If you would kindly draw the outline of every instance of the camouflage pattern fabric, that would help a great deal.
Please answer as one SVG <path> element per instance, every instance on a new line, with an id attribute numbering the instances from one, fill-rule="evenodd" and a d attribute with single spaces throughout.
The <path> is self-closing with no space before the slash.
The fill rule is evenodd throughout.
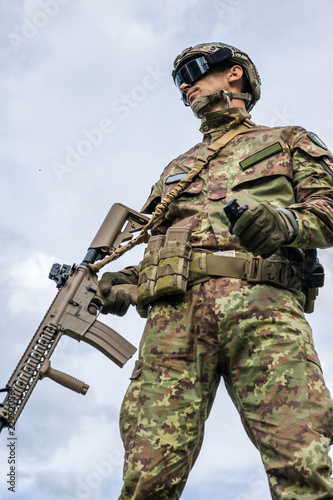
<path id="1" fill-rule="evenodd" d="M 208 417 L 221 375 L 249 436 L 261 454 L 274 499 L 321 499 L 333 497 L 333 483 L 330 479 L 331 465 L 327 454 L 331 440 L 333 421 L 332 403 L 323 379 L 319 361 L 313 345 L 311 330 L 303 315 L 301 294 L 288 292 L 265 285 L 251 286 L 241 280 L 220 278 L 192 287 L 183 300 L 158 301 L 153 307 L 141 342 L 139 358 L 133 373 L 133 379 L 122 406 L 121 429 L 126 451 L 125 485 L 120 499 L 179 499 L 187 476 L 196 459 L 202 443 L 205 421 Z M 223 433 L 227 429 L 216 429 L 217 436 L 221 435 L 221 453 L 223 453 Z"/>
<path id="2" fill-rule="evenodd" d="M 304 296 L 299 290 L 287 290 L 263 284 L 251 285 L 239 279 L 213 278 L 190 287 L 182 298 L 168 297 L 156 301 L 150 311 L 130 385 L 123 402 L 120 421 L 125 451 L 124 482 L 120 500 L 179 499 L 200 450 L 205 425 L 221 376 L 238 411 L 248 435 L 261 454 L 273 499 L 300 500 L 333 499 L 331 464 L 328 454 L 333 432 L 333 406 L 313 343 L 311 329 L 303 314 Z M 284 207 L 293 210 L 299 221 L 299 232 L 291 246 L 303 248 L 330 247 L 333 243 L 333 207 L 332 172 L 325 160 L 332 154 L 301 127 L 272 128 L 256 126 L 234 138 L 170 206 L 166 215 L 157 221 L 153 234 L 164 234 L 170 225 L 191 228 L 193 247 L 213 250 L 243 250 L 236 237 L 230 234 L 222 206 L 235 197 L 239 203 L 253 206 L 264 200 L 275 208 Z M 173 176 L 187 172 L 209 143 L 249 115 L 241 107 L 206 115 L 202 122 L 203 142 L 170 163 L 155 186 L 143 210 L 148 214 L 172 186 Z"/>
<path id="3" fill-rule="evenodd" d="M 223 149 L 219 156 L 211 162 L 170 206 L 166 216 L 160 219 L 155 228 L 155 234 L 165 234 L 167 228 L 172 225 L 191 228 L 193 245 L 213 250 L 243 250 L 237 238 L 229 233 L 228 222 L 222 208 L 234 197 L 240 205 L 248 204 L 250 208 L 263 201 L 270 203 L 275 208 L 287 208 L 294 211 L 299 221 L 299 234 L 290 246 L 305 248 L 325 248 L 333 245 L 333 214 L 332 171 L 329 167 L 325 170 L 321 163 L 324 158 L 332 157 L 330 151 L 314 142 L 307 131 L 300 127 L 279 127 L 273 128 L 257 126 L 237 136 Z M 156 205 L 174 186 L 171 180 L 176 178 L 176 174 L 187 173 L 195 162 L 196 158 L 204 152 L 211 141 L 223 135 L 236 122 L 251 116 L 241 108 L 232 108 L 227 110 L 208 114 L 202 121 L 201 130 L 204 134 L 203 141 L 175 160 L 167 166 L 158 182 L 153 187 L 150 196 L 142 210 L 145 213 L 151 213 Z M 282 150 L 263 158 L 271 152 L 267 148 L 280 143 Z"/>

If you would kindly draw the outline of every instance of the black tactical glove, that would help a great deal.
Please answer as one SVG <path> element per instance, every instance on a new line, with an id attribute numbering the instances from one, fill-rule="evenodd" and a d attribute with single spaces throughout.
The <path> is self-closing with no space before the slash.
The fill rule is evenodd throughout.
<path id="1" fill-rule="evenodd" d="M 273 253 L 281 246 L 292 242 L 296 236 L 298 231 L 297 221 L 292 212 L 286 209 L 275 209 L 267 203 L 263 202 L 244 212 L 231 229 L 231 232 L 238 237 L 242 246 L 248 251 L 252 252 L 255 256 L 259 255 L 267 257 Z"/>
<path id="2" fill-rule="evenodd" d="M 138 281 L 138 275 L 134 267 L 130 267 L 118 272 L 105 272 L 99 282 L 100 291 L 103 298 L 104 304 L 101 310 L 101 314 L 106 314 L 111 313 L 122 317 L 127 311 L 131 302 L 131 295 L 120 287 L 116 290 L 112 289 L 114 285 L 120 285 L 124 284 L 129 285 L 136 285 Z"/>

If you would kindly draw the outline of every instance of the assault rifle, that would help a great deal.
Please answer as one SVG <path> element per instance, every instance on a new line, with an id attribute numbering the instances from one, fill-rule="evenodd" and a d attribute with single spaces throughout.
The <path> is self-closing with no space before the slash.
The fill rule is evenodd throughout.
<path id="1" fill-rule="evenodd" d="M 63 334 L 79 341 L 86 342 L 100 351 L 121 368 L 132 356 L 136 350 L 134 346 L 110 327 L 97 320 L 97 315 L 103 305 L 103 299 L 98 292 L 98 284 L 97 275 L 91 270 L 90 265 L 108 255 L 112 255 L 116 250 L 120 248 L 123 242 L 131 240 L 134 232 L 141 230 L 148 222 L 149 218 L 119 203 L 112 206 L 91 244 L 86 255 L 80 265 L 66 265 L 54 264 L 51 269 L 49 278 L 55 281 L 59 291 L 4 389 L 0 390 L 7 393 L 3 402 L 0 406 L 0 432 L 5 427 L 13 428 L 38 381 L 44 377 L 48 377 L 60 384 L 74 391 L 84 395 L 90 387 L 83 382 L 67 374 L 51 368 L 50 358 Z"/>

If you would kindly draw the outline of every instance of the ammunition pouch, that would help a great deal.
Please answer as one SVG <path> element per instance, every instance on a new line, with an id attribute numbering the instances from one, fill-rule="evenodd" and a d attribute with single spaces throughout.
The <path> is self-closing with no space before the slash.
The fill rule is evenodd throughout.
<path id="1" fill-rule="evenodd" d="M 165 237 L 161 236 L 151 237 L 146 250 L 144 258 L 140 263 L 140 268 L 138 286 L 138 295 L 137 302 L 139 307 L 145 306 L 163 296 L 178 295 L 185 293 L 187 287 L 189 275 L 189 268 L 192 251 L 191 245 L 189 242 L 191 231 L 183 228 L 176 228 L 170 227 Z"/>
<path id="2" fill-rule="evenodd" d="M 184 245 L 178 245 L 174 247 L 164 248 L 159 251 L 159 264 L 156 278 L 155 291 L 155 296 L 158 298 L 165 295 L 181 294 L 186 291 L 189 274 L 189 265 L 192 248 L 188 243 Z"/>
<path id="3" fill-rule="evenodd" d="M 137 301 L 138 305 L 145 305 L 152 301 L 154 294 L 157 274 L 159 259 L 159 253 L 148 256 L 140 262 L 140 268 L 138 284 L 138 296 Z"/>

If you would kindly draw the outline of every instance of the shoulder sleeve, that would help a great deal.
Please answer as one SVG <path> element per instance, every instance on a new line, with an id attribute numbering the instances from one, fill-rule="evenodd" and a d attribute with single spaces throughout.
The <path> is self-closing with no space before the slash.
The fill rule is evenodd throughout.
<path id="1" fill-rule="evenodd" d="M 333 171 L 331 166 L 333 162 L 332 154 L 318 136 L 301 128 L 297 128 L 295 138 L 291 146 L 292 162 L 294 177 L 293 184 L 295 196 L 295 203 L 289 207 L 297 217 L 300 231 L 290 246 L 304 248 L 326 248 L 333 245 Z"/>

